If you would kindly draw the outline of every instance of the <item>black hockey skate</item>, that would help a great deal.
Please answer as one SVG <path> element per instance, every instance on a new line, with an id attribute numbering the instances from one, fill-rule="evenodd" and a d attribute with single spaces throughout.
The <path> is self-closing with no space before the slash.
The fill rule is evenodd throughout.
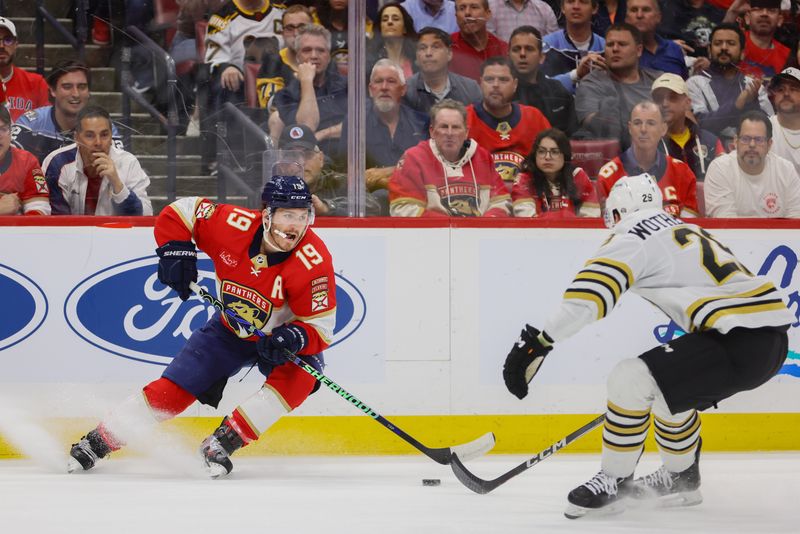
<path id="1" fill-rule="evenodd" d="M 630 495 L 632 484 L 632 475 L 624 478 L 616 478 L 601 471 L 587 482 L 571 491 L 568 496 L 568 507 L 563 514 L 569 519 L 576 519 L 588 515 L 606 515 L 618 513 L 624 510 L 623 500 Z"/>
<path id="2" fill-rule="evenodd" d="M 95 466 L 97 461 L 106 457 L 112 450 L 100 434 L 97 429 L 93 429 L 77 443 L 72 445 L 68 462 L 67 469 L 70 474 L 80 469 L 88 470 Z"/>
<path id="3" fill-rule="evenodd" d="M 231 473 L 233 466 L 229 456 L 243 446 L 243 440 L 236 431 L 227 424 L 227 416 L 213 434 L 205 439 L 201 445 L 200 449 L 200 453 L 203 457 L 208 475 L 212 478 L 217 478 Z"/>
<path id="4" fill-rule="evenodd" d="M 659 506 L 670 507 L 699 505 L 703 499 L 699 488 L 701 481 L 699 469 L 699 460 L 702 441 L 699 441 L 695 454 L 695 461 L 689 468 L 684 471 L 677 473 L 669 471 L 662 465 L 657 471 L 635 480 L 632 496 L 636 499 L 657 499 Z"/>

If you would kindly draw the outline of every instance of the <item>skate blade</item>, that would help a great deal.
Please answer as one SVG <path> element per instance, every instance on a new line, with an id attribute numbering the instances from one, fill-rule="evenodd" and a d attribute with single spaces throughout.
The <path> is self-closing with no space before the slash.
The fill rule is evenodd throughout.
<path id="1" fill-rule="evenodd" d="M 658 507 L 665 508 L 684 507 L 698 505 L 704 500 L 699 489 L 695 490 L 661 497 L 657 501 Z"/>
<path id="2" fill-rule="evenodd" d="M 209 478 L 216 479 L 224 477 L 229 473 L 224 466 L 211 462 L 204 462 L 204 465 L 206 473 Z"/>
<path id="3" fill-rule="evenodd" d="M 624 502 L 618 500 L 610 504 L 601 508 L 590 508 L 582 507 L 569 503 L 564 513 L 565 517 L 569 519 L 577 519 L 585 517 L 601 517 L 623 513 L 626 507 Z"/>
<path id="4" fill-rule="evenodd" d="M 75 458 L 69 457 L 67 461 L 67 473 L 71 474 L 71 473 L 83 471 L 83 467 Z"/>

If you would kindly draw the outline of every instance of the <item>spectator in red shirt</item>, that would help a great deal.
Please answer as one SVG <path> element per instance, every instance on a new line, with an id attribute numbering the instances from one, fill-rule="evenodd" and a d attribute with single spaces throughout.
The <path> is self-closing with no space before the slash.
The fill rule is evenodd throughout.
<path id="1" fill-rule="evenodd" d="M 49 104 L 49 89 L 47 83 L 41 75 L 29 72 L 14 66 L 14 62 L 18 44 L 16 27 L 12 21 L 4 17 L 0 17 L 0 100 L 10 112 L 12 121 L 16 121 L 19 116 L 25 112 Z"/>
<path id="2" fill-rule="evenodd" d="M 746 42 L 744 52 L 744 59 L 742 67 L 751 74 L 770 78 L 781 71 L 789 55 L 789 49 L 774 38 L 777 30 L 783 23 L 780 0 L 751 0 L 749 10 L 745 16 L 745 21 L 749 28 L 746 34 Z"/>
<path id="3" fill-rule="evenodd" d="M 460 31 L 452 34 L 452 60 L 450 64 L 450 70 L 456 73 L 478 81 L 480 74 L 480 68 L 483 62 L 490 57 L 497 56 L 506 56 L 508 52 L 508 44 L 491 33 L 487 29 L 487 23 L 492 15 L 489 7 L 488 0 L 456 0 L 456 20 Z"/>
<path id="4" fill-rule="evenodd" d="M 37 159 L 27 151 L 11 147 L 11 141 L 10 128 L 12 123 L 9 110 L 0 105 L 0 215 L 50 215 L 49 190 L 44 176 Z"/>
<path id="5" fill-rule="evenodd" d="M 522 171 L 512 190 L 513 210 L 514 217 L 542 217 L 551 218 L 600 217 L 600 209 L 594 184 L 580 167 L 573 167 L 571 163 L 572 155 L 570 141 L 562 131 L 553 128 L 541 131 L 536 137 L 531 151 L 525 160 Z"/>
<path id="6" fill-rule="evenodd" d="M 662 138 L 667 132 L 667 126 L 659 106 L 651 101 L 643 101 L 636 105 L 631 112 L 628 126 L 632 143 L 631 147 L 602 167 L 599 172 L 598 182 L 603 198 L 607 197 L 614 184 L 622 177 L 648 173 L 656 179 L 663 196 L 664 209 L 667 213 L 681 218 L 698 216 L 696 189 L 697 180 L 690 167 L 683 162 L 659 151 L 658 147 Z"/>

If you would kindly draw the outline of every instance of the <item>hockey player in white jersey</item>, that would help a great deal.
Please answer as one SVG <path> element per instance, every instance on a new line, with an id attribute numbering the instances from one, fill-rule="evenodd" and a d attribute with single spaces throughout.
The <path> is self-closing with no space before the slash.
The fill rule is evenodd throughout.
<path id="1" fill-rule="evenodd" d="M 503 374 L 508 390 L 522 400 L 528 393 L 528 386 L 555 342 L 566 339 L 590 323 L 608 315 L 626 290 L 632 290 L 659 308 L 688 334 L 615 365 L 607 380 L 607 408 L 603 434 L 601 469 L 592 479 L 569 492 L 565 514 L 570 520 L 589 514 L 621 512 L 626 498 L 658 499 L 662 505 L 692 505 L 701 503 L 699 461 L 701 445 L 699 412 L 739 392 L 759 387 L 777 373 L 788 354 L 787 329 L 794 319 L 772 282 L 747 270 L 722 243 L 698 225 L 688 224 L 663 211 L 660 189 L 648 174 L 621 178 L 610 191 L 605 210 L 605 220 L 612 233 L 568 287 L 558 310 L 547 320 L 542 331 L 527 325 L 506 359 Z M 653 413 L 655 438 L 663 464 L 656 472 L 633 480 L 633 474 L 642 452 Z"/>

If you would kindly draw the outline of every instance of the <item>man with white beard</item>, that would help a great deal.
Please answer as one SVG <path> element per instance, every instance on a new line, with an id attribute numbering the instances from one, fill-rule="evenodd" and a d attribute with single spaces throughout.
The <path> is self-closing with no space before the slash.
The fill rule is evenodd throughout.
<path id="1" fill-rule="evenodd" d="M 365 120 L 366 160 L 366 184 L 369 191 L 387 188 L 389 180 L 398 161 L 407 150 L 427 138 L 428 120 L 425 115 L 401 103 L 407 88 L 406 80 L 402 68 L 394 62 L 384 58 L 375 63 L 370 76 L 369 91 L 373 106 L 368 107 Z M 346 125 L 341 137 L 338 151 L 341 157 L 346 157 L 347 147 Z"/>

